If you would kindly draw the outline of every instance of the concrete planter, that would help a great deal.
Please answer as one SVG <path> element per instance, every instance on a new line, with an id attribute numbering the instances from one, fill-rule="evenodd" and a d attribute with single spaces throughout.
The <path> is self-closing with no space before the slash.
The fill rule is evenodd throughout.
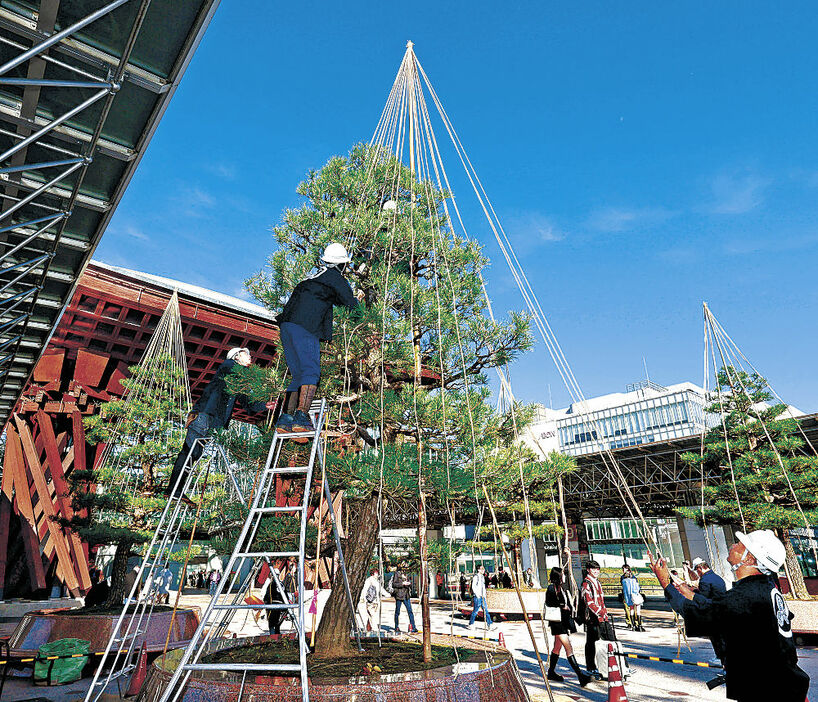
<path id="1" fill-rule="evenodd" d="M 787 606 L 796 617 L 792 620 L 792 629 L 795 634 L 818 634 L 818 600 L 796 600 L 788 599 L 786 602 Z"/>
<path id="2" fill-rule="evenodd" d="M 112 630 L 115 626 L 119 615 L 107 614 L 65 614 L 65 610 L 52 612 L 44 611 L 31 612 L 24 615 L 11 637 L 9 643 L 12 657 L 24 657 L 36 654 L 38 648 L 43 644 L 65 638 L 76 638 L 90 641 L 90 652 L 104 651 L 110 638 Z M 198 608 L 187 608 L 177 610 L 173 623 L 169 647 L 184 646 L 192 637 L 198 625 L 200 612 Z M 147 652 L 162 652 L 171 622 L 172 611 L 161 611 L 152 613 L 146 633 Z"/>
<path id="3" fill-rule="evenodd" d="M 337 702 L 350 699 L 356 702 L 437 702 L 441 700 L 468 700 L 472 702 L 531 702 L 516 666 L 508 652 L 491 643 L 469 640 L 464 644 L 471 648 L 485 649 L 491 653 L 490 662 L 482 661 L 467 662 L 414 673 L 345 678 L 310 678 L 309 697 L 312 702 Z M 236 700 L 242 681 L 242 674 L 234 672 L 204 672 L 194 671 L 179 698 L 179 702 L 226 702 Z M 247 674 L 243 697 L 267 702 L 301 702 L 300 685 L 292 678 Z M 136 702 L 157 702 L 170 679 L 182 652 L 176 649 L 165 658 L 158 657 L 150 667 L 146 682 Z M 253 637 L 237 640 L 225 640 L 211 644 L 212 648 L 250 645 L 262 641 L 268 637 Z M 445 645 L 452 641 L 448 636 L 433 635 L 433 643 Z"/>
<path id="4" fill-rule="evenodd" d="M 497 613 L 522 615 L 523 614 L 517 594 L 514 589 L 488 589 L 486 599 L 490 614 Z M 546 590 L 523 590 L 521 593 L 526 612 L 536 618 L 540 617 L 545 605 Z"/>

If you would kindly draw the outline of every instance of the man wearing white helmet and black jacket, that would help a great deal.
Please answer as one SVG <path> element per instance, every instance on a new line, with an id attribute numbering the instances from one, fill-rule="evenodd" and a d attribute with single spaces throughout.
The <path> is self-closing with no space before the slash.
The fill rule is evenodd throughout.
<path id="1" fill-rule="evenodd" d="M 338 304 L 357 311 L 359 303 L 343 273 L 347 265 L 351 260 L 344 246 L 338 243 L 332 243 L 327 246 L 322 256 L 323 265 L 318 272 L 297 284 L 278 318 L 282 346 L 292 380 L 287 389 L 287 398 L 284 410 L 276 424 L 277 431 L 282 433 L 310 431 L 314 429 L 308 414 L 320 377 L 320 341 L 332 341 L 333 307 Z"/>
<path id="2" fill-rule="evenodd" d="M 727 559 L 737 580 L 730 591 L 714 593 L 711 598 L 704 597 L 682 582 L 671 584 L 671 576 L 663 559 L 655 562 L 651 554 L 651 565 L 674 610 L 683 615 L 685 622 L 706 633 L 723 637 L 724 645 L 727 698 L 745 702 L 773 700 L 777 702 L 804 702 L 809 686 L 809 677 L 797 664 L 798 660 L 791 627 L 791 615 L 774 579 L 785 560 L 785 547 L 771 530 L 759 530 L 746 534 L 737 531 L 738 542 L 730 549 Z"/>
<path id="3" fill-rule="evenodd" d="M 227 354 L 227 358 L 219 367 L 190 412 L 187 423 L 187 430 L 184 446 L 176 458 L 165 494 L 169 496 L 176 485 L 176 494 L 181 493 L 186 477 L 178 478 L 185 468 L 187 473 L 203 453 L 202 442 L 195 443 L 197 439 L 204 438 L 213 430 L 227 427 L 236 403 L 253 414 L 275 409 L 275 402 L 258 402 L 252 403 L 243 395 L 231 395 L 226 389 L 226 377 L 237 364 L 244 367 L 250 366 L 252 360 L 249 349 L 242 347 L 231 349 Z M 181 499 L 193 505 L 187 496 L 182 495 Z M 193 457 L 187 462 L 189 453 Z"/>

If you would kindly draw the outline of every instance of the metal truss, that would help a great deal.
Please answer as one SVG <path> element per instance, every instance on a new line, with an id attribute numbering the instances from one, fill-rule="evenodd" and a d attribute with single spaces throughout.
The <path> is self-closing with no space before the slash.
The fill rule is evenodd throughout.
<path id="1" fill-rule="evenodd" d="M 0 422 L 4 421 L 43 349 L 85 263 L 89 259 L 218 4 L 218 0 L 178 0 L 179 4 L 194 8 L 190 23 L 168 24 L 168 10 L 148 0 L 100 0 L 80 5 L 58 0 L 31 0 L 0 7 Z M 167 53 L 156 59 L 157 72 L 145 67 L 145 56 L 133 54 L 140 36 L 160 30 L 167 35 Z"/>
<path id="2" fill-rule="evenodd" d="M 700 434 L 688 437 L 613 450 L 614 456 L 632 492 L 645 513 L 654 516 L 674 516 L 676 507 L 699 504 L 702 479 L 707 483 L 722 479 L 718 473 L 708 471 L 703 477 L 699 467 L 685 464 L 680 457 L 685 452 L 699 453 L 701 439 Z M 576 457 L 578 470 L 564 478 L 566 508 L 576 518 L 586 512 L 597 516 L 627 516 L 628 512 L 617 488 L 617 483 L 605 464 L 610 461 L 605 454 L 595 453 Z M 818 415 L 807 415 L 799 419 L 804 434 L 814 445 L 818 445 Z"/>
<path id="3" fill-rule="evenodd" d="M 68 40 L 89 25 L 131 0 L 114 0 L 60 31 L 53 34 L 57 3 L 43 1 L 37 29 L 44 36 L 29 48 L 6 35 L 0 36 L 2 44 L 19 52 L 0 66 L 0 92 L 13 98 L 0 109 L 4 118 L 10 112 L 18 117 L 1 131 L 7 146 L 0 155 L 0 390 L 7 383 L 14 358 L 22 352 L 38 299 L 49 277 L 58 273 L 53 265 L 57 250 L 95 152 L 115 95 L 119 91 L 126 67 L 149 2 L 144 0 L 118 65 L 101 73 L 49 56 L 49 49 Z M 83 141 L 69 145 L 64 139 L 72 120 L 101 103 L 94 131 Z M 45 116 L 40 103 L 64 105 L 62 111 Z M 61 78 L 44 78 L 47 73 Z"/>

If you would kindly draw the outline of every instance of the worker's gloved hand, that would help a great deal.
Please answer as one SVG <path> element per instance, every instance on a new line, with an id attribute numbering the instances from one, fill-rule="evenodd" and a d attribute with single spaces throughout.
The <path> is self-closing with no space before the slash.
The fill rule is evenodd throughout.
<path id="1" fill-rule="evenodd" d="M 270 411 L 274 411 L 276 409 L 277 403 L 276 401 L 270 401 L 265 404 L 266 409 Z"/>
<path id="2" fill-rule="evenodd" d="M 360 302 L 362 302 L 363 301 L 365 297 L 365 293 L 362 289 L 358 289 L 354 294 L 355 298 Z"/>
<path id="3" fill-rule="evenodd" d="M 189 427 L 192 422 L 197 418 L 199 413 L 197 412 L 189 412 L 188 415 L 185 426 L 186 428 Z"/>

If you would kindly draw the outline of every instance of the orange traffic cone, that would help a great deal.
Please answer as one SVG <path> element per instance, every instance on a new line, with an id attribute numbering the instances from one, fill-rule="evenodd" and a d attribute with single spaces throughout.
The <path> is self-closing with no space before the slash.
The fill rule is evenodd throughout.
<path id="1" fill-rule="evenodd" d="M 506 648 L 506 645 L 503 633 L 499 631 L 499 638 L 498 642 L 501 647 Z"/>
<path id="2" fill-rule="evenodd" d="M 628 700 L 614 653 L 613 645 L 609 643 L 608 648 L 609 657 L 608 666 L 608 679 L 609 683 L 608 696 L 608 702 L 628 702 Z"/>
<path id="3" fill-rule="evenodd" d="M 147 656 L 146 643 L 143 641 L 139 656 L 139 660 L 130 680 L 128 688 L 126 692 L 126 696 L 136 696 L 140 691 L 144 683 L 147 673 Z"/>

